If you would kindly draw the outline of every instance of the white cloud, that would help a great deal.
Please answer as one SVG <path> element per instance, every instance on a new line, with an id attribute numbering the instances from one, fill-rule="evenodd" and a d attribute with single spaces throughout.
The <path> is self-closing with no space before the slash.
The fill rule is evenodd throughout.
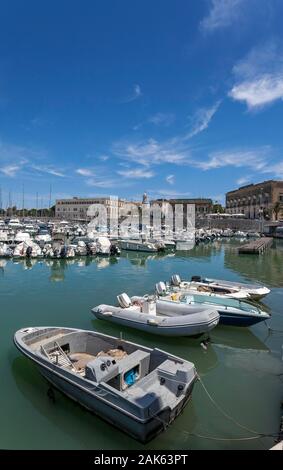
<path id="1" fill-rule="evenodd" d="M 190 132 L 185 136 L 185 139 L 189 139 L 207 129 L 210 122 L 213 117 L 217 111 L 220 105 L 220 101 L 217 101 L 212 107 L 208 108 L 203 108 L 199 109 L 191 119 L 192 121 L 192 128 Z"/>
<path id="2" fill-rule="evenodd" d="M 171 174 L 172 175 L 168 175 L 166 178 L 166 182 L 171 185 L 173 185 L 175 182 L 175 175 Z"/>
<path id="3" fill-rule="evenodd" d="M 160 112 L 153 115 L 148 118 L 148 122 L 159 126 L 168 126 L 172 124 L 175 120 L 175 115 L 172 113 L 162 113 Z"/>
<path id="4" fill-rule="evenodd" d="M 135 84 L 134 87 L 134 92 L 135 98 L 136 98 L 142 95 L 141 88 L 139 84 Z"/>
<path id="5" fill-rule="evenodd" d="M 205 32 L 212 32 L 218 29 L 223 28 L 229 26 L 242 15 L 242 9 L 244 4 L 247 3 L 247 0 L 211 0 L 211 7 L 208 15 L 202 20 L 200 24 L 200 28 Z"/>
<path id="6" fill-rule="evenodd" d="M 226 167 L 228 166 L 235 167 L 248 167 L 254 170 L 259 171 L 263 170 L 267 164 L 269 151 L 270 151 L 269 147 L 264 147 L 259 149 L 249 150 L 235 150 L 229 151 L 215 152 L 209 155 L 209 159 L 205 161 L 195 161 L 193 165 L 204 170 L 208 170 Z"/>
<path id="7" fill-rule="evenodd" d="M 233 71 L 236 82 L 228 94 L 232 99 L 246 103 L 249 110 L 259 109 L 278 100 L 283 100 L 283 56 L 281 48 L 274 42 L 268 42 L 262 46 L 252 49 L 248 55 L 234 66 Z"/>
<path id="8" fill-rule="evenodd" d="M 108 179 L 103 176 L 100 177 L 95 177 L 87 179 L 86 182 L 87 185 L 92 187 L 103 188 L 115 188 L 115 187 L 119 188 L 128 187 L 134 184 L 130 182 L 125 182 L 121 181 L 121 178 L 108 178 Z"/>
<path id="9" fill-rule="evenodd" d="M 84 168 L 80 168 L 76 170 L 76 173 L 82 176 L 88 177 L 93 176 L 93 172 L 91 170 Z"/>
<path id="10" fill-rule="evenodd" d="M 13 164 L 11 165 L 7 165 L 0 168 L 0 170 L 5 176 L 12 177 L 16 176 L 17 173 L 22 167 L 18 165 L 13 165 Z"/>
<path id="11" fill-rule="evenodd" d="M 275 178 L 279 178 L 283 179 L 283 160 L 277 161 L 276 162 L 274 152 L 271 147 L 267 146 L 246 150 L 235 150 L 210 153 L 208 160 L 202 161 L 193 161 L 192 165 L 205 171 L 227 167 L 242 168 L 247 168 L 253 171 L 253 176 L 247 175 L 239 178 L 236 182 L 240 186 L 249 183 L 255 176 L 260 177 L 260 175 L 268 174 Z"/>
<path id="12" fill-rule="evenodd" d="M 208 196 L 213 200 L 211 201 L 215 202 L 222 204 L 225 203 L 225 195 L 220 193 L 221 194 L 215 194 L 217 195 Z"/>
<path id="13" fill-rule="evenodd" d="M 155 174 L 151 171 L 140 168 L 142 169 L 135 169 L 123 170 L 117 171 L 118 174 L 126 178 L 135 178 L 133 179 L 147 178 L 145 179 L 152 178 L 154 175 Z"/>
<path id="14" fill-rule="evenodd" d="M 60 170 L 56 169 L 53 167 L 45 165 L 31 165 L 31 168 L 41 173 L 46 173 L 54 176 L 61 177 L 65 177 L 66 175 Z"/>
<path id="15" fill-rule="evenodd" d="M 102 155 L 98 158 L 102 161 L 107 161 L 109 158 L 110 157 L 106 155 Z"/>
<path id="16" fill-rule="evenodd" d="M 166 189 L 162 189 L 154 190 L 156 189 L 151 189 L 147 191 L 150 196 L 153 197 L 160 197 L 160 196 L 165 198 L 182 197 L 187 197 L 191 196 L 191 193 L 189 192 L 185 192 L 177 191 Z"/>
<path id="17" fill-rule="evenodd" d="M 133 87 L 131 94 L 123 100 L 122 99 L 122 103 L 128 103 L 134 101 L 142 96 L 142 92 L 141 87 L 139 84 L 135 84 Z"/>
<path id="18" fill-rule="evenodd" d="M 38 151 L 32 148 L 6 143 L 0 141 L 0 161 L 7 163 L 11 163 L 11 160 L 17 164 L 21 165 L 26 163 L 30 160 L 37 158 L 42 158 L 44 155 L 42 151 Z"/>
<path id="19" fill-rule="evenodd" d="M 238 178 L 236 181 L 236 183 L 240 186 L 247 184 L 251 181 L 251 177 L 249 176 L 245 176 Z"/>
<path id="20" fill-rule="evenodd" d="M 179 151 L 176 145 L 169 141 L 164 143 L 160 143 L 154 139 L 150 139 L 145 142 L 137 143 L 132 143 L 124 142 L 116 143 L 113 147 L 113 153 L 120 158 L 147 166 L 155 164 L 170 163 L 179 165 L 186 164 L 188 157 L 188 152 Z"/>
<path id="21" fill-rule="evenodd" d="M 262 172 L 265 173 L 270 173 L 274 175 L 275 177 L 283 179 L 283 161 L 279 161 L 279 162 L 272 164 L 269 165 L 265 168 L 264 168 Z"/>
<path id="22" fill-rule="evenodd" d="M 269 74 L 259 77 L 251 81 L 245 81 L 233 87 L 229 94 L 230 97 L 237 101 L 242 101 L 246 103 L 249 110 L 256 108 L 262 107 L 279 99 L 283 100 L 283 73 L 276 76 L 273 76 Z"/>

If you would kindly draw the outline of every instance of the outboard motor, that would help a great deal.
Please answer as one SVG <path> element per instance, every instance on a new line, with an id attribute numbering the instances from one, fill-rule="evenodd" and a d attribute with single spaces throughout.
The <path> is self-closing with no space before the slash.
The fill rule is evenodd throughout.
<path id="1" fill-rule="evenodd" d="M 201 276 L 192 276 L 191 279 L 192 282 L 202 282 L 202 280 Z"/>
<path id="2" fill-rule="evenodd" d="M 180 286 L 181 282 L 181 279 L 179 275 L 177 274 L 173 275 L 172 275 L 171 279 L 171 283 L 172 285 L 177 287 Z"/>
<path id="3" fill-rule="evenodd" d="M 55 258 L 59 258 L 60 256 L 60 250 L 57 248 L 56 247 L 53 251 L 53 254 Z"/>
<path id="4" fill-rule="evenodd" d="M 29 259 L 31 257 L 32 251 L 32 247 L 30 246 L 28 246 L 26 250 L 26 255 Z"/>
<path id="5" fill-rule="evenodd" d="M 131 300 L 127 294 L 125 293 L 123 293 L 117 296 L 117 297 L 119 304 L 121 308 L 127 308 L 131 306 L 132 304 Z"/>
<path id="6" fill-rule="evenodd" d="M 64 246 L 61 248 L 60 255 L 61 258 L 65 258 L 67 254 L 67 248 Z"/>
<path id="7" fill-rule="evenodd" d="M 155 286 L 156 291 L 158 295 L 162 296 L 166 294 L 167 293 L 166 288 L 166 286 L 164 282 L 160 281 L 161 282 L 158 282 Z"/>
<path id="8" fill-rule="evenodd" d="M 110 254 L 111 256 L 120 255 L 120 250 L 117 245 L 111 244 L 110 249 Z"/>

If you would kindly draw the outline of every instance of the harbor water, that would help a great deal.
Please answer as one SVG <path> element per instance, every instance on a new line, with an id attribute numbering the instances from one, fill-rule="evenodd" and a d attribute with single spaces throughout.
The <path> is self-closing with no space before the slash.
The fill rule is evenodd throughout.
<path id="1" fill-rule="evenodd" d="M 255 434 L 239 427 L 235 421 L 261 434 L 276 434 L 279 430 L 282 411 L 280 407 L 283 397 L 283 241 L 274 242 L 273 247 L 261 255 L 239 255 L 237 249 L 241 241 L 218 241 L 202 244 L 190 251 L 149 255 L 143 253 L 123 252 L 119 258 L 88 257 L 65 260 L 0 260 L 0 284 L 1 318 L 0 341 L 1 410 L 0 449 L 216 449 L 269 449 L 275 441 L 272 437 L 255 438 Z M 55 403 L 47 397 L 48 385 L 31 362 L 20 354 L 13 344 L 13 335 L 16 330 L 29 326 L 67 326 L 98 331 L 148 346 L 163 349 L 193 362 L 206 388 L 222 410 L 235 420 L 227 419 L 207 396 L 200 382 L 196 383 L 192 399 L 180 417 L 162 434 L 145 446 L 137 442 L 89 412 L 59 392 L 55 391 Z M 93 318 L 90 308 L 101 303 L 116 303 L 116 296 L 124 291 L 133 296 L 152 292 L 156 282 L 169 279 L 175 272 L 186 278 L 195 275 L 250 282 L 260 282 L 272 289 L 263 302 L 273 315 L 267 325 L 262 323 L 250 328 L 243 328 L 219 326 L 211 332 L 209 344 L 201 345 L 201 339 L 183 338 L 164 338 L 117 326 Z"/>

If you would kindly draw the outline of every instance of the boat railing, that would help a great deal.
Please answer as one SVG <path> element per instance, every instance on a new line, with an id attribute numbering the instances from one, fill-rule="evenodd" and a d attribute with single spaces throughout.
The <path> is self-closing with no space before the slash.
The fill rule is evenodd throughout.
<path id="1" fill-rule="evenodd" d="M 57 341 L 55 341 L 54 344 L 56 347 L 61 356 L 62 357 L 66 360 L 68 364 L 73 370 L 77 372 L 77 371 L 73 364 L 71 360 L 65 352 L 61 347 Z"/>
<path id="2" fill-rule="evenodd" d="M 77 372 L 77 370 L 74 366 L 71 360 L 65 352 L 61 347 L 57 341 L 54 341 L 54 349 L 50 353 L 46 351 L 46 350 L 42 344 L 41 347 L 41 352 L 53 363 L 54 363 L 54 359 L 56 356 L 56 365 L 59 365 L 59 358 L 60 356 L 63 360 L 60 365 L 69 366 L 73 369 L 73 371 Z"/>

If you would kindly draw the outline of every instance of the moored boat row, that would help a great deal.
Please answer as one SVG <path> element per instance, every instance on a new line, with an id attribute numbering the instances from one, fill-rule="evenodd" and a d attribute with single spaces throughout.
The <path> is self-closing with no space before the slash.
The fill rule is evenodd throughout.
<path id="1" fill-rule="evenodd" d="M 14 340 L 16 347 L 37 366 L 41 374 L 55 387 L 108 422 L 144 443 L 149 441 L 162 432 L 176 419 L 190 400 L 198 374 L 193 363 L 156 348 L 152 349 L 98 332 L 64 327 L 32 327 L 21 329 L 15 333 Z M 102 304 L 91 309 L 96 318 L 109 321 L 115 324 L 134 328 L 149 333 L 167 336 L 187 336 L 198 337 L 207 334 L 220 323 L 239 326 L 249 326 L 270 318 L 270 314 L 255 302 L 269 293 L 269 289 L 259 285 L 253 285 L 194 276 L 189 280 L 183 280 L 175 273 L 168 282 L 158 282 L 152 294 L 130 297 L 124 293 L 117 296 L 118 306 Z M 78 243 L 78 247 L 83 257 L 85 247 L 84 243 Z"/>
<path id="2" fill-rule="evenodd" d="M 253 297 L 260 298 L 267 294 L 269 290 L 262 286 L 231 283 L 229 288 L 225 289 L 225 281 L 219 281 L 215 284 L 223 288 L 218 290 L 203 290 L 199 282 L 190 282 L 182 281 L 178 275 L 172 275 L 171 284 L 162 282 L 156 283 L 154 295 L 134 296 L 130 298 L 126 293 L 118 295 L 118 306 L 103 304 L 94 307 L 92 311 L 96 318 L 110 321 L 124 326 L 128 326 L 151 333 L 168 336 L 195 336 L 207 333 L 219 324 L 217 323 L 236 326 L 250 326 L 269 319 L 271 314 L 262 307 L 254 302 Z M 242 294 L 237 296 L 238 292 Z"/>

